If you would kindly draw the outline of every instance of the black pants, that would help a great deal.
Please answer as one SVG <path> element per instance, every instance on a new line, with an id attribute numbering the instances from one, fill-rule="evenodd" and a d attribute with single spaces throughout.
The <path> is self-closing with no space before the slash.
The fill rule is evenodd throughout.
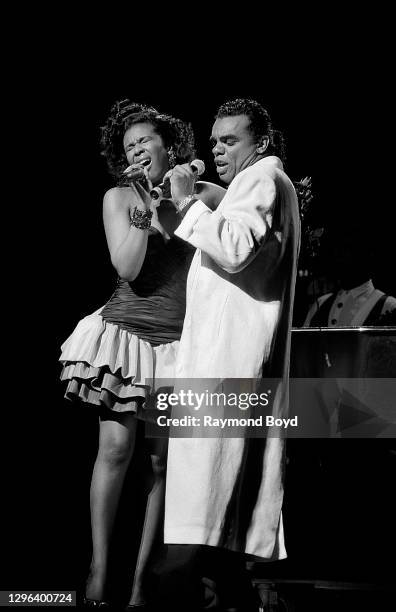
<path id="1" fill-rule="evenodd" d="M 151 605 L 154 612 L 166 610 L 189 612 L 199 612 L 209 610 L 213 612 L 258 612 L 258 600 L 245 567 L 245 556 L 236 553 L 213 547 L 193 545 L 166 545 L 157 560 L 153 564 L 148 578 L 147 591 L 150 595 Z"/>

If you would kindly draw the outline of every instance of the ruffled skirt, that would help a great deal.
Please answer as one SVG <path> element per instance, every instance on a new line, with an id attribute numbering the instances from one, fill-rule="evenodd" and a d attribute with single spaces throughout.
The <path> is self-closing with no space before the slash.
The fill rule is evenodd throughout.
<path id="1" fill-rule="evenodd" d="M 176 341 L 154 347 L 149 343 L 114 324 L 106 322 L 100 315 L 102 308 L 81 320 L 71 335 L 62 346 L 60 360 L 63 365 L 61 380 L 67 381 L 65 396 L 68 399 L 78 398 L 85 402 L 110 409 L 117 412 L 139 412 L 151 393 L 164 385 L 166 379 L 172 385 L 175 373 L 174 369 L 179 342 Z"/>

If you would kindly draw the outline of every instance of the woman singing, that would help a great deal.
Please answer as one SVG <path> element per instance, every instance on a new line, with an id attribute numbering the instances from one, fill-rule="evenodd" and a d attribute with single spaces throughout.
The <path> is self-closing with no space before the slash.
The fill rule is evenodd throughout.
<path id="1" fill-rule="evenodd" d="M 93 472 L 90 497 L 93 553 L 86 589 L 86 605 L 93 607 L 105 606 L 109 545 L 116 512 L 126 472 L 134 450 L 137 417 L 145 418 L 145 401 L 158 378 L 174 378 L 173 369 L 185 311 L 185 286 L 188 269 L 193 253 L 190 245 L 172 235 L 179 219 L 171 200 L 162 200 L 158 208 L 149 195 L 150 189 L 161 183 L 164 176 L 174 165 L 190 162 L 194 155 L 194 138 L 191 128 L 180 120 L 160 113 L 153 108 L 123 100 L 113 106 L 106 124 L 102 129 L 102 151 L 117 185 L 104 195 L 103 214 L 106 237 L 112 263 L 119 275 L 115 291 L 104 308 L 82 319 L 62 347 L 62 380 L 67 381 L 66 398 L 78 398 L 96 408 L 100 421 L 99 448 Z M 151 454 L 154 477 L 154 484 L 147 502 L 146 518 L 128 607 L 143 610 L 145 602 L 142 586 L 143 573 L 155 536 L 161 514 L 164 489 L 165 451 L 157 449 Z M 140 180 L 132 180 L 134 170 L 144 176 Z M 132 166 L 129 173 L 125 174 L 126 167 Z"/>

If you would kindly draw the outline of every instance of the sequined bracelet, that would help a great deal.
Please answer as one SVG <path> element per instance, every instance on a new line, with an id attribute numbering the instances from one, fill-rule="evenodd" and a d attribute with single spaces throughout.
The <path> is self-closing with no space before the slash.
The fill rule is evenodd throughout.
<path id="1" fill-rule="evenodd" d="M 135 206 L 132 213 L 131 218 L 130 225 L 131 225 L 140 229 L 149 229 L 151 225 L 151 219 L 153 214 L 151 210 L 144 211 L 140 210 Z"/>
<path id="2" fill-rule="evenodd" d="M 176 202 L 178 213 L 181 213 L 186 207 L 190 205 L 192 201 L 196 201 L 197 199 L 195 195 L 189 195 L 181 200 Z"/>

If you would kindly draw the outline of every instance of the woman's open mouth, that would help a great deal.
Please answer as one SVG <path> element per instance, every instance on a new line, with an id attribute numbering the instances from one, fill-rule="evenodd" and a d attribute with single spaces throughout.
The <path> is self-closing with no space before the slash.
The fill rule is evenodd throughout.
<path id="1" fill-rule="evenodd" d="M 149 171 L 150 167 L 151 169 L 152 162 L 151 158 L 145 158 L 141 160 L 136 164 L 138 165 L 145 168 L 145 170 Z"/>
<path id="2" fill-rule="evenodd" d="M 130 178 L 134 177 L 138 178 L 143 172 L 147 176 L 152 164 L 151 158 L 145 158 L 137 162 L 132 164 L 126 168 L 122 173 L 126 175 Z"/>

